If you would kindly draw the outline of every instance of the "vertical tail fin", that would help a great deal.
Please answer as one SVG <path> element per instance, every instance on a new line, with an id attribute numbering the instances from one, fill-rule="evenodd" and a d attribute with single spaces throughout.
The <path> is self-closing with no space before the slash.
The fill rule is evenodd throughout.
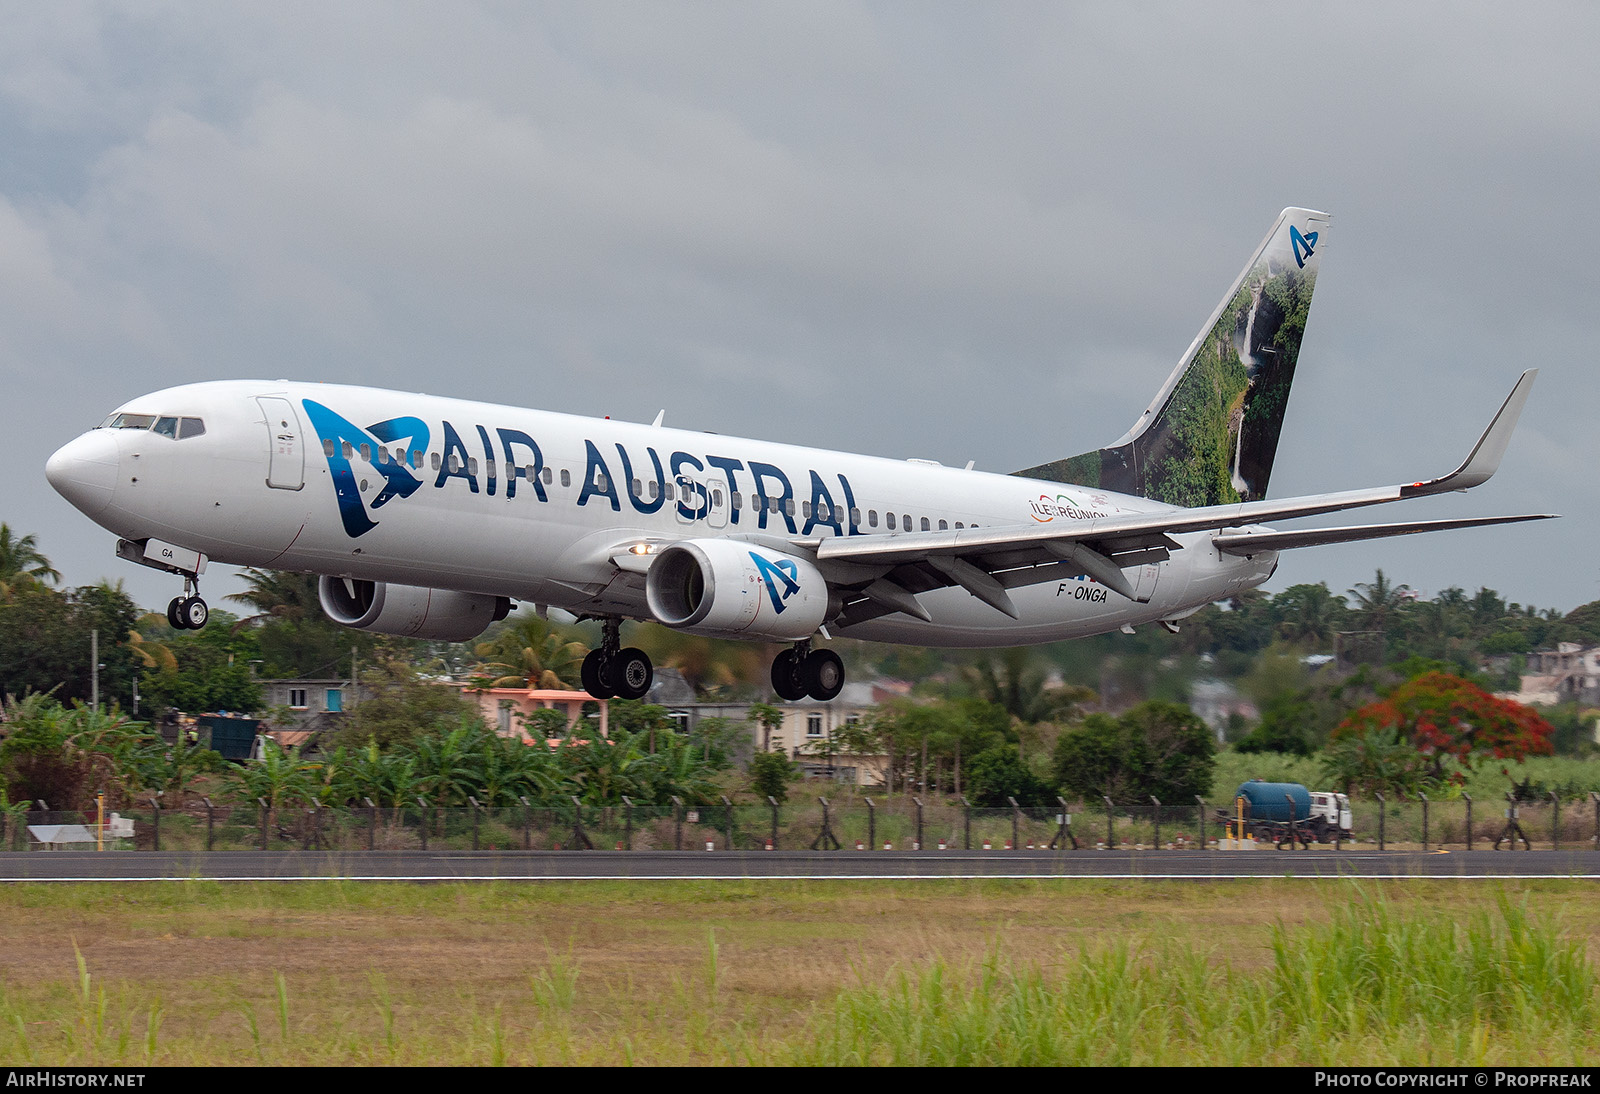
<path id="1" fill-rule="evenodd" d="M 1330 218 L 1312 210 L 1291 208 L 1284 211 L 1150 405 L 1128 432 L 1111 446 L 1016 472 L 1020 476 L 1094 487 L 1190 507 L 1259 499 L 1265 496 Z"/>

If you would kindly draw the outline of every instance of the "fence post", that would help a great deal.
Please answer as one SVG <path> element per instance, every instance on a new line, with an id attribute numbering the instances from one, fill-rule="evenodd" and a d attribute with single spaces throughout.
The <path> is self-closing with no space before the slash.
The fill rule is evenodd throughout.
<path id="1" fill-rule="evenodd" d="M 258 797 L 260 813 L 260 849 L 264 851 L 268 850 L 268 831 L 270 810 L 267 802 L 263 797 Z"/>
<path id="2" fill-rule="evenodd" d="M 1600 847 L 1600 792 L 1590 792 L 1592 797 L 1595 809 L 1595 843 Z"/>
<path id="3" fill-rule="evenodd" d="M 830 813 L 830 804 L 826 798 L 819 796 L 818 801 L 822 805 L 823 813 L 822 828 L 817 838 L 810 847 L 814 850 L 821 848 L 827 850 L 841 850 L 841 844 L 831 830 Z M 832 847 L 826 846 L 831 842 Z"/>
<path id="4" fill-rule="evenodd" d="M 1154 795 L 1150 795 L 1153 806 L 1154 834 L 1154 841 L 1153 850 L 1160 850 L 1160 811 L 1161 803 Z"/>
<path id="5" fill-rule="evenodd" d="M 919 797 L 912 796 L 916 811 L 916 829 L 915 850 L 922 850 L 924 843 L 923 804 Z"/>
<path id="6" fill-rule="evenodd" d="M 1386 804 L 1385 799 L 1381 792 L 1375 791 L 1374 796 L 1378 802 L 1379 808 L 1378 842 L 1380 851 L 1385 849 L 1385 826 Z"/>
<path id="7" fill-rule="evenodd" d="M 312 845 L 314 849 L 327 849 L 322 837 L 321 820 L 323 809 L 322 803 L 314 798 L 312 805 Z"/>
<path id="8" fill-rule="evenodd" d="M 725 810 L 725 833 L 727 845 L 726 849 L 730 851 L 735 850 L 733 830 L 734 826 L 734 816 L 732 803 L 726 795 L 721 795 Z"/>
<path id="9" fill-rule="evenodd" d="M 1429 824 L 1429 799 L 1425 793 L 1419 790 L 1418 795 L 1421 801 L 1423 821 L 1422 830 L 1422 851 L 1426 852 L 1428 848 Z"/>
<path id="10" fill-rule="evenodd" d="M 1560 844 L 1560 807 L 1558 794 L 1554 791 L 1550 791 L 1550 797 L 1553 805 L 1552 838 L 1553 850 L 1559 850 Z"/>
<path id="11" fill-rule="evenodd" d="M 203 796 L 202 799 L 206 807 L 206 849 L 209 853 L 213 848 L 213 804 L 209 798 Z"/>
<path id="12" fill-rule="evenodd" d="M 531 851 L 532 806 L 528 799 L 525 795 L 519 795 L 519 799 L 524 807 L 523 820 L 523 838 L 525 851 Z"/>
<path id="13" fill-rule="evenodd" d="M 472 850 L 479 851 L 479 805 L 473 795 L 467 795 L 471 811 L 472 825 Z"/>
<path id="14" fill-rule="evenodd" d="M 573 824 L 574 842 L 574 850 L 593 849 L 593 845 L 584 831 L 581 820 L 581 803 L 576 795 L 568 795 L 574 806 L 574 820 Z"/>
<path id="15" fill-rule="evenodd" d="M 876 850 L 875 827 L 875 806 L 871 798 L 864 795 L 863 799 L 868 809 L 869 821 L 867 843 L 867 850 L 871 851 Z"/>
<path id="16" fill-rule="evenodd" d="M 970 821 L 971 805 L 964 795 L 960 797 L 964 812 L 964 850 L 971 851 Z"/>
<path id="17" fill-rule="evenodd" d="M 1059 842 L 1060 848 L 1064 853 L 1069 839 L 1074 850 L 1079 849 L 1077 840 L 1070 827 L 1070 816 L 1068 804 L 1064 798 L 1058 795 L 1057 800 L 1061 812 L 1058 820 L 1059 830 L 1055 841 L 1051 845 L 1051 849 L 1055 849 Z"/>
<path id="18" fill-rule="evenodd" d="M 771 835 L 770 840 L 773 850 L 778 850 L 779 808 L 779 804 L 774 796 L 768 795 L 767 799 L 771 810 Z"/>
<path id="19" fill-rule="evenodd" d="M 1114 817 L 1113 813 L 1114 809 L 1111 799 L 1103 794 L 1102 799 L 1106 807 L 1107 817 L 1107 836 L 1106 845 L 1108 850 L 1115 850 L 1114 833 Z"/>
<path id="20" fill-rule="evenodd" d="M 157 791 L 150 797 L 150 802 L 153 812 L 153 847 L 154 851 L 160 851 L 160 817 L 161 809 L 159 800 L 161 792 Z"/>
<path id="21" fill-rule="evenodd" d="M 428 847 L 427 836 L 428 818 L 427 813 L 428 807 L 424 797 L 418 796 L 416 800 L 419 806 L 419 813 L 421 840 L 421 850 L 427 851 Z"/>
<path id="22" fill-rule="evenodd" d="M 1462 796 L 1466 803 L 1466 848 L 1469 852 L 1472 848 L 1473 838 L 1473 830 L 1472 819 L 1473 803 L 1469 794 L 1463 792 Z"/>
<path id="23" fill-rule="evenodd" d="M 1014 797 L 1008 795 L 1007 799 L 1012 808 L 1012 819 L 1013 837 L 1010 848 L 1014 851 L 1020 850 L 1020 808 Z"/>
<path id="24" fill-rule="evenodd" d="M 671 799 L 674 804 L 675 826 L 675 843 L 674 850 L 682 851 L 683 805 L 682 800 L 674 794 Z"/>
<path id="25" fill-rule="evenodd" d="M 375 848 L 375 831 L 377 820 L 377 811 L 375 805 L 370 797 L 363 798 L 367 812 L 368 825 L 367 838 L 367 850 L 372 852 Z"/>
<path id="26" fill-rule="evenodd" d="M 632 847 L 633 821 L 633 804 L 630 798 L 624 794 L 622 798 L 624 805 L 625 834 L 624 849 L 631 851 Z"/>
<path id="27" fill-rule="evenodd" d="M 1200 849 L 1205 850 L 1208 846 L 1208 839 L 1206 813 L 1206 804 L 1202 796 L 1196 795 L 1195 799 L 1197 804 L 1197 828 L 1200 839 Z"/>

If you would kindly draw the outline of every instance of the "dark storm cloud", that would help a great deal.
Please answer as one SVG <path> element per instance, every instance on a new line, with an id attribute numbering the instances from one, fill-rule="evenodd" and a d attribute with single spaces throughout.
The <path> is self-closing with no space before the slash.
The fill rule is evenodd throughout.
<path id="1" fill-rule="evenodd" d="M 1589 564 L 1593 316 L 1595 226 L 1584 214 L 1600 164 L 1600 88 L 1588 55 L 1600 16 L 1582 5 L 1389 7 L 958 5 L 362 5 L 16 8 L 0 57 L 0 366 L 8 387 L 17 464 L 2 519 L 34 533 L 72 582 L 122 575 L 147 603 L 164 601 L 169 583 L 111 560 L 109 539 L 54 496 L 42 479 L 44 456 L 120 401 L 156 387 L 217 376 L 287 376 L 376 384 L 639 419 L 665 405 L 674 424 L 1007 470 L 1106 443 L 1132 423 L 1282 205 L 1307 204 L 1335 215 L 1273 484 L 1275 495 L 1412 479 L 1454 465 L 1523 366 L 1545 369 L 1500 478 L 1477 494 L 1415 505 L 1418 516 L 1522 510 L 1566 511 L 1563 522 L 1287 555 L 1275 585 L 1324 578 L 1339 592 L 1378 567 L 1419 587 L 1490 584 L 1514 599 L 1567 608 L 1600 595 L 1600 570 Z"/>

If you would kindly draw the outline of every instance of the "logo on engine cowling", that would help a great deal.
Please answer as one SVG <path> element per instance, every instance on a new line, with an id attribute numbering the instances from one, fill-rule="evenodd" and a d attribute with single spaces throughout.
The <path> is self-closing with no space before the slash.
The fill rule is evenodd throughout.
<path id="1" fill-rule="evenodd" d="M 797 563 L 791 559 L 781 558 L 775 561 L 766 559 L 751 550 L 750 556 L 762 578 L 775 612 L 781 614 L 787 607 L 786 601 L 800 589 Z M 781 595 L 778 588 L 779 583 L 784 587 Z"/>
<path id="2" fill-rule="evenodd" d="M 353 538 L 363 535 L 378 524 L 368 515 L 395 497 L 407 498 L 422 485 L 421 478 L 411 473 L 405 453 L 414 450 L 416 463 L 428 446 L 430 432 L 428 426 L 418 418 L 408 416 L 389 419 L 362 429 L 327 407 L 306 398 L 303 404 L 322 442 L 335 489 L 341 518 L 347 534 Z M 366 480 L 357 481 L 351 462 L 358 454 L 385 481 L 369 506 L 364 504 L 361 496 L 367 487 Z M 402 439 L 409 441 L 404 450 L 396 444 L 392 456 L 386 446 Z"/>

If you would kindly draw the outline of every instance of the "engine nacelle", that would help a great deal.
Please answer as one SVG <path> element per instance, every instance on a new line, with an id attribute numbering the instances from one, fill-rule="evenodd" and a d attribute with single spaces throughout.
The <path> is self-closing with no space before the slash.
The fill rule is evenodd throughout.
<path id="1" fill-rule="evenodd" d="M 809 638 L 828 618 L 830 598 L 827 584 L 812 562 L 750 543 L 731 539 L 698 539 L 681 541 L 662 550 L 649 567 L 646 586 L 648 606 L 657 620 L 676 629 L 714 637 L 796 640 Z"/>
<path id="2" fill-rule="evenodd" d="M 457 642 L 472 639 L 510 612 L 510 598 L 325 576 L 318 581 L 319 600 L 326 614 L 336 622 L 355 629 L 403 637 Z"/>

